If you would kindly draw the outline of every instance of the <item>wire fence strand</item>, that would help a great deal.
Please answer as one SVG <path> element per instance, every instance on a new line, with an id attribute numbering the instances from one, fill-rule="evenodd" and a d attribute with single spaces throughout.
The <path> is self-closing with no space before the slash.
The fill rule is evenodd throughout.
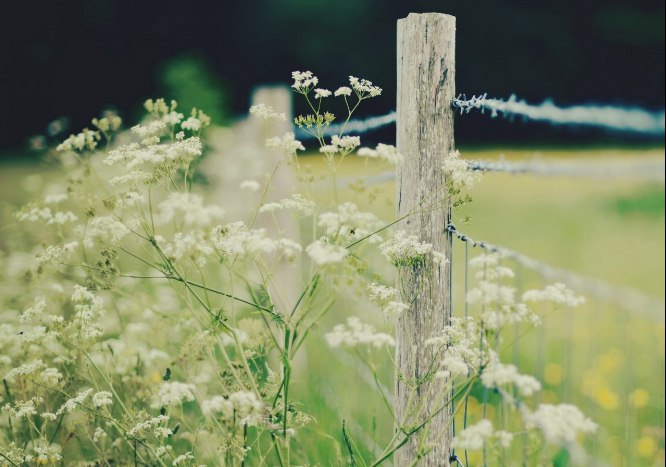
<path id="1" fill-rule="evenodd" d="M 663 182 L 666 165 L 663 159 L 650 158 L 649 160 L 616 161 L 611 159 L 572 163 L 566 162 L 527 161 L 521 162 L 471 160 L 467 161 L 468 170 L 484 172 L 500 172 L 518 174 L 529 174 L 545 176 L 563 176 L 593 178 L 605 179 L 610 178 L 640 178 Z"/>
<path id="2" fill-rule="evenodd" d="M 608 157 L 588 162 L 562 162 L 528 161 L 519 162 L 503 161 L 467 160 L 468 169 L 472 171 L 516 174 L 514 175 L 527 174 L 539 176 L 587 178 L 592 179 L 639 179 L 663 184 L 665 180 L 666 164 L 663 158 L 651 158 L 643 160 L 619 160 Z M 382 173 L 367 177 L 363 181 L 368 187 L 396 180 L 394 171 Z M 356 180 L 349 179 L 346 183 L 353 184 Z"/>
<path id="3" fill-rule="evenodd" d="M 453 100 L 451 105 L 463 115 L 477 109 L 482 113 L 488 112 L 492 118 L 499 116 L 509 118 L 520 117 L 525 120 L 546 123 L 557 126 L 571 126 L 595 127 L 614 132 L 630 133 L 652 137 L 663 137 L 665 133 L 665 110 L 654 111 L 634 106 L 624 106 L 581 104 L 564 107 L 556 105 L 552 100 L 546 100 L 540 104 L 531 104 L 513 95 L 508 99 L 489 98 L 484 94 L 467 99 L 464 95 Z M 323 130 L 324 136 L 338 135 L 343 130 L 348 133 L 361 134 L 392 124 L 396 122 L 396 110 L 386 114 L 362 119 L 354 119 L 344 124 L 331 125 Z M 297 128 L 295 132 L 300 140 L 315 139 L 310 133 Z"/>
<path id="4" fill-rule="evenodd" d="M 491 117 L 501 116 L 508 117 L 518 116 L 532 121 L 543 122 L 555 125 L 578 126 L 589 126 L 602 128 L 611 131 L 635 133 L 650 136 L 663 136 L 665 128 L 665 111 L 650 111 L 639 107 L 600 105 L 576 105 L 565 107 L 556 106 L 552 100 L 547 100 L 540 104 L 530 104 L 513 95 L 507 100 L 487 97 L 487 93 L 467 100 L 464 96 L 453 100 L 453 107 L 460 110 L 461 114 L 469 113 L 473 109 L 490 112 Z"/>
<path id="5" fill-rule="evenodd" d="M 458 231 L 451 223 L 446 230 L 460 240 L 469 244 L 474 247 L 478 247 L 488 252 L 498 253 L 504 257 L 512 259 L 517 263 L 540 274 L 545 279 L 563 282 L 572 288 L 601 300 L 616 303 L 629 311 L 654 321 L 664 323 L 664 317 L 665 305 L 664 301 L 627 287 L 616 286 L 595 278 L 591 278 L 569 270 L 555 267 L 508 248 L 494 245 L 484 241 L 478 241 Z"/>

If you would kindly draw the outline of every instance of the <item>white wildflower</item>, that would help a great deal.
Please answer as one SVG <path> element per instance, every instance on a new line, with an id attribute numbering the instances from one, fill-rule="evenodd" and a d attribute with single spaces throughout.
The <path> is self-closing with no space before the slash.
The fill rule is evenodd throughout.
<path id="1" fill-rule="evenodd" d="M 445 158 L 443 165 L 443 169 L 447 181 L 451 183 L 455 187 L 459 189 L 463 187 L 470 188 L 481 177 L 480 173 L 469 170 L 467 162 L 460 157 L 460 151 L 452 151 L 447 158 Z"/>
<path id="2" fill-rule="evenodd" d="M 301 244 L 290 239 L 286 238 L 281 238 L 277 240 L 277 246 L 279 250 L 281 255 L 288 261 L 292 261 L 297 257 L 295 256 L 303 250 Z"/>
<path id="3" fill-rule="evenodd" d="M 103 439 L 107 437 L 107 433 L 100 427 L 96 427 L 93 436 L 93 441 L 95 444 L 99 444 Z"/>
<path id="4" fill-rule="evenodd" d="M 125 207 L 132 207 L 140 205 L 143 202 L 144 198 L 142 194 L 136 191 L 129 191 L 120 194 L 120 198 Z"/>
<path id="5" fill-rule="evenodd" d="M 61 450 L 61 446 L 54 443 L 48 445 L 42 442 L 42 443 L 33 445 L 33 449 L 36 455 L 30 459 L 38 465 L 56 465 L 63 458 L 60 454 Z"/>
<path id="6" fill-rule="evenodd" d="M 249 113 L 263 119 L 268 120 L 286 121 L 287 119 L 286 114 L 276 112 L 273 107 L 267 105 L 263 104 L 254 105 L 250 107 Z"/>
<path id="7" fill-rule="evenodd" d="M 399 296 L 399 293 L 397 289 L 373 283 L 368 286 L 369 294 L 369 299 L 374 303 L 381 307 L 385 315 L 389 318 L 395 318 L 404 312 L 409 311 L 409 306 L 406 304 L 398 300 Z"/>
<path id="8" fill-rule="evenodd" d="M 233 405 L 236 416 L 241 420 L 245 420 L 252 417 L 260 416 L 263 405 L 262 401 L 258 399 L 254 392 L 244 391 L 239 391 L 229 395 L 229 400 Z"/>
<path id="9" fill-rule="evenodd" d="M 515 304 L 515 288 L 498 284 L 494 282 L 486 281 L 480 281 L 476 287 L 468 291 L 466 298 L 467 304 L 474 304 L 478 303 L 487 305 L 490 304 Z"/>
<path id="10" fill-rule="evenodd" d="M 490 362 L 483 370 L 481 374 L 481 381 L 483 385 L 489 388 L 501 387 L 512 383 L 518 390 L 522 396 L 528 397 L 540 391 L 542 385 L 533 376 L 520 374 L 514 365 L 501 363 L 497 354 L 491 352 Z"/>
<path id="11" fill-rule="evenodd" d="M 28 363 L 23 364 L 18 367 L 12 369 L 6 373 L 5 378 L 10 381 L 14 381 L 18 377 L 20 377 L 32 375 L 41 370 L 45 367 L 44 362 L 40 359 L 36 359 Z"/>
<path id="12" fill-rule="evenodd" d="M 184 117 L 185 116 L 181 113 L 175 111 L 171 111 L 163 116 L 162 118 L 162 122 L 163 122 L 167 125 L 172 126 L 172 127 L 177 125 L 181 122 Z"/>
<path id="13" fill-rule="evenodd" d="M 24 331 L 19 337 L 19 341 L 23 344 L 44 344 L 46 339 L 55 337 L 52 332 L 48 332 L 46 326 L 34 326 L 28 331 Z"/>
<path id="14" fill-rule="evenodd" d="M 97 321 L 104 313 L 104 302 L 102 298 L 97 296 L 86 288 L 75 284 L 71 299 L 74 305 L 75 316 L 68 322 L 69 329 L 77 339 L 90 340 L 94 339 L 102 335 L 102 330 Z"/>
<path id="15" fill-rule="evenodd" d="M 145 183 L 150 179 L 151 175 L 139 169 L 129 173 L 125 175 L 117 176 L 109 179 L 109 185 L 114 186 L 138 183 Z"/>
<path id="16" fill-rule="evenodd" d="M 31 222 L 44 221 L 48 224 L 62 225 L 70 222 L 74 222 L 78 220 L 77 216 L 71 212 L 54 212 L 48 207 L 43 208 L 33 207 L 28 210 L 21 210 L 16 216 L 19 221 L 26 221 Z"/>
<path id="17" fill-rule="evenodd" d="M 133 181 L 141 181 L 140 167 L 145 164 L 159 165 L 167 163 L 184 168 L 196 157 L 201 156 L 203 147 L 200 138 L 194 136 L 186 139 L 176 138 L 176 141 L 165 144 L 155 144 L 159 141 L 145 140 L 146 145 L 142 146 L 135 143 L 118 147 L 110 151 L 103 163 L 107 165 L 113 165 L 117 163 L 123 164 L 126 169 L 132 172 L 129 176 L 121 176 L 109 182 L 113 184 L 125 183 Z M 150 180 L 150 175 L 146 178 Z"/>
<path id="18" fill-rule="evenodd" d="M 359 98 L 375 97 L 381 95 L 382 89 L 378 87 L 373 85 L 371 81 L 364 79 L 360 79 L 353 76 L 349 76 L 349 81 L 352 88 L 356 93 Z"/>
<path id="19" fill-rule="evenodd" d="M 44 202 L 44 203 L 48 205 L 51 204 L 58 204 L 63 202 L 67 200 L 69 196 L 65 193 L 57 193 L 55 194 L 50 194 L 45 197 Z"/>
<path id="20" fill-rule="evenodd" d="M 140 432 L 152 429 L 154 434 L 162 438 L 167 437 L 172 431 L 165 426 L 169 419 L 169 417 L 165 415 L 159 415 L 159 416 L 148 419 L 137 424 L 128 431 L 129 436 L 135 436 Z"/>
<path id="21" fill-rule="evenodd" d="M 258 191 L 261 187 L 260 183 L 254 180 L 246 180 L 242 182 L 241 181 L 240 187 L 241 189 L 246 190 L 253 192 L 254 192 Z"/>
<path id="22" fill-rule="evenodd" d="M 273 253 L 279 246 L 275 240 L 266 237 L 266 233 L 264 229 L 248 229 L 242 221 L 221 226 L 216 226 L 211 233 L 211 239 L 218 253 L 224 257 L 232 258 L 260 254 L 262 253 L 267 254 Z"/>
<path id="23" fill-rule="evenodd" d="M 39 397 L 35 397 L 31 399 L 26 401 L 19 400 L 15 402 L 13 406 L 8 403 L 3 406 L 2 409 L 10 413 L 14 417 L 19 418 L 29 418 L 37 414 L 37 406 L 43 403 L 43 399 Z"/>
<path id="24" fill-rule="evenodd" d="M 584 303 L 586 298 L 582 296 L 576 296 L 573 291 L 567 288 L 565 284 L 561 283 L 554 283 L 556 284 L 546 286 L 544 290 L 530 290 L 525 292 L 522 297 L 522 301 L 531 302 L 547 301 L 571 307 L 575 307 Z"/>
<path id="25" fill-rule="evenodd" d="M 193 116 L 191 116 L 180 125 L 184 129 L 191 130 L 189 131 L 195 132 L 199 131 L 202 127 L 203 126 L 202 121 L 197 118 Z"/>
<path id="26" fill-rule="evenodd" d="M 180 455 L 173 460 L 172 465 L 175 466 L 186 464 L 190 464 L 188 463 L 196 458 L 194 456 L 191 452 L 187 452 L 187 453 Z"/>
<path id="27" fill-rule="evenodd" d="M 316 89 L 315 90 L 315 99 L 319 99 L 328 97 L 332 95 L 332 92 L 329 90 L 318 88 Z"/>
<path id="28" fill-rule="evenodd" d="M 310 256 L 314 263 L 320 266 L 338 263 L 343 261 L 348 256 L 348 250 L 345 248 L 340 246 L 327 243 L 325 237 L 310 244 L 306 249 L 307 254 Z"/>
<path id="29" fill-rule="evenodd" d="M 344 96 L 350 96 L 352 92 L 352 89 L 348 87 L 344 86 L 343 87 L 339 87 L 334 93 L 335 97 Z"/>
<path id="30" fill-rule="evenodd" d="M 41 371 L 40 375 L 40 379 L 45 383 L 50 386 L 55 386 L 59 384 L 63 380 L 63 376 L 57 368 L 50 367 L 52 368 L 47 368 Z"/>
<path id="31" fill-rule="evenodd" d="M 62 225 L 69 222 L 76 222 L 79 218 L 71 212 L 55 212 L 52 218 L 48 220 L 48 224 L 53 224 Z"/>
<path id="32" fill-rule="evenodd" d="M 493 428 L 492 423 L 488 420 L 484 419 L 475 424 L 468 427 L 456 434 L 456 435 L 452 442 L 452 447 L 463 450 L 481 450 L 486 442 L 493 434 Z"/>
<path id="33" fill-rule="evenodd" d="M 399 291 L 392 287 L 388 287 L 380 284 L 372 283 L 368 287 L 369 295 L 369 299 L 374 303 L 380 306 L 384 305 L 390 301 L 397 299 L 399 295 Z"/>
<path id="34" fill-rule="evenodd" d="M 87 149 L 92 151 L 97 146 L 97 142 L 101 139 L 101 134 L 96 131 L 92 131 L 86 128 L 80 133 L 76 135 L 71 135 L 64 141 L 56 147 L 56 151 L 60 152 L 63 151 L 77 151 L 81 152 Z"/>
<path id="35" fill-rule="evenodd" d="M 291 210 L 306 216 L 312 214 L 316 206 L 316 203 L 310 200 L 305 199 L 301 194 L 296 193 L 287 198 L 283 199 L 278 202 L 274 202 L 263 204 L 259 210 L 259 212 L 271 212 L 279 210 Z"/>
<path id="36" fill-rule="evenodd" d="M 319 151 L 324 154 L 334 154 L 338 153 L 340 150 L 339 146 L 333 145 L 324 145 L 320 147 Z"/>
<path id="37" fill-rule="evenodd" d="M 34 304 L 26 309 L 19 318 L 20 323 L 21 322 L 40 321 L 43 315 L 46 308 L 46 303 L 44 297 L 37 297 Z"/>
<path id="38" fill-rule="evenodd" d="M 200 231 L 192 231 L 188 233 L 179 232 L 175 233 L 171 242 L 167 242 L 161 237 L 155 237 L 158 243 L 167 257 L 172 258 L 176 260 L 189 259 L 193 261 L 200 267 L 205 266 L 209 257 L 213 256 L 215 251 L 205 237 L 204 233 Z"/>
<path id="39" fill-rule="evenodd" d="M 298 92 L 305 93 L 309 92 L 312 88 L 318 84 L 318 78 L 314 76 L 312 72 L 308 71 L 303 72 L 297 71 L 293 71 L 292 76 L 294 82 L 291 87 Z"/>
<path id="40" fill-rule="evenodd" d="M 433 250 L 432 254 L 434 263 L 440 265 L 444 265 L 449 263 L 449 261 L 445 254 L 441 252 L 435 251 Z"/>
<path id="41" fill-rule="evenodd" d="M 168 223 L 174 221 L 179 221 L 189 226 L 207 227 L 224 215 L 224 210 L 216 205 L 204 205 L 202 197 L 198 194 L 173 192 L 166 199 L 159 204 L 157 211 L 157 216 L 156 221 L 160 223 Z"/>
<path id="42" fill-rule="evenodd" d="M 326 212 L 319 215 L 318 222 L 318 226 L 325 229 L 326 235 L 348 241 L 358 240 L 367 237 L 374 232 L 381 228 L 383 224 L 373 213 L 360 211 L 354 203 L 346 202 L 339 205 L 336 212 Z M 371 243 L 381 241 L 380 235 L 374 235 L 367 239 Z"/>
<path id="43" fill-rule="evenodd" d="M 43 208 L 33 207 L 28 210 L 23 209 L 15 215 L 19 221 L 36 222 L 42 220 L 49 221 L 54 217 L 50 208 Z"/>
<path id="44" fill-rule="evenodd" d="M 226 421 L 231 421 L 235 418 L 245 422 L 250 418 L 257 418 L 261 416 L 261 412 L 263 408 L 263 403 L 256 396 L 253 392 L 243 391 L 239 391 L 230 395 L 229 397 L 215 396 L 203 402 L 201 407 L 204 414 L 210 416 L 215 415 Z"/>
<path id="45" fill-rule="evenodd" d="M 71 297 L 71 301 L 79 303 L 88 302 L 92 302 L 97 298 L 94 294 L 85 287 L 75 284 L 74 287 L 74 291 Z"/>
<path id="46" fill-rule="evenodd" d="M 384 160 L 392 164 L 397 164 L 404 159 L 402 155 L 397 152 L 396 146 L 379 143 L 374 150 L 366 147 L 358 149 L 357 155 L 363 157 L 376 158 Z"/>
<path id="47" fill-rule="evenodd" d="M 349 317 L 346 325 L 342 324 L 335 326 L 332 332 L 326 334 L 326 340 L 331 347 L 365 345 L 369 345 L 378 348 L 385 346 L 394 346 L 395 344 L 393 337 L 385 333 L 379 333 L 370 325 L 363 323 L 356 317 Z"/>
<path id="48" fill-rule="evenodd" d="M 513 434 L 505 431 L 494 431 L 492 424 L 489 420 L 484 419 L 473 425 L 469 426 L 455 436 L 452 442 L 452 447 L 463 450 L 481 450 L 487 442 L 494 441 L 501 447 L 506 449 L 511 445 L 513 438 Z"/>
<path id="49" fill-rule="evenodd" d="M 383 306 L 382 310 L 388 318 L 393 319 L 399 316 L 404 312 L 409 311 L 409 305 L 398 301 L 391 301 Z"/>
<path id="50" fill-rule="evenodd" d="M 178 405 L 184 402 L 191 401 L 195 399 L 194 395 L 195 385 L 173 381 L 164 381 L 160 386 L 158 392 L 155 396 L 151 405 L 152 408 L 158 408 L 171 405 Z"/>
<path id="51" fill-rule="evenodd" d="M 98 408 L 109 405 L 113 405 L 113 400 L 112 393 L 108 391 L 99 391 L 92 396 L 92 403 L 94 407 Z"/>
<path id="52" fill-rule="evenodd" d="M 139 124 L 131 128 L 132 133 L 133 132 L 143 139 L 144 139 L 160 135 L 165 131 L 167 127 L 165 122 L 161 121 L 153 121 L 149 123 L 144 125 Z"/>
<path id="53" fill-rule="evenodd" d="M 92 388 L 83 391 L 78 393 L 76 397 L 68 399 L 56 412 L 56 415 L 60 415 L 64 413 L 69 413 L 75 410 L 79 406 L 84 403 L 92 391 Z"/>
<path id="54" fill-rule="evenodd" d="M 234 410 L 233 403 L 227 398 L 218 395 L 211 398 L 203 401 L 201 405 L 201 409 L 204 415 L 209 416 L 215 414 L 221 415 L 222 419 L 228 420 L 232 419 Z"/>
<path id="55" fill-rule="evenodd" d="M 295 136 L 293 132 L 287 132 L 281 137 L 276 137 L 266 140 L 266 146 L 287 157 L 292 157 L 296 156 L 296 151 L 299 150 L 303 151 L 305 148 L 301 142 L 295 139 Z"/>
<path id="56" fill-rule="evenodd" d="M 78 246 L 77 240 L 72 242 L 69 242 L 61 246 L 47 246 L 45 251 L 37 255 L 37 262 L 42 265 L 52 263 L 61 263 L 67 259 L 74 251 Z"/>
<path id="57" fill-rule="evenodd" d="M 81 226 L 79 230 L 83 235 L 82 243 L 88 248 L 92 248 L 95 239 L 99 239 L 106 243 L 115 244 L 130 233 L 130 229 L 121 222 L 110 216 L 94 217 L 85 227 Z"/>
<path id="58" fill-rule="evenodd" d="M 355 149 L 361 144 L 359 136 L 341 136 L 334 135 L 331 139 L 331 145 L 337 147 L 340 153 L 347 154 L 351 152 Z"/>
<path id="59" fill-rule="evenodd" d="M 432 252 L 432 244 L 419 241 L 416 236 L 407 236 L 404 231 L 397 231 L 393 238 L 381 244 L 380 249 L 381 253 L 393 264 L 397 267 L 404 266 L 408 266 L 420 264 L 424 261 L 426 256 Z"/>
<path id="60" fill-rule="evenodd" d="M 528 428 L 537 428 L 542 432 L 547 443 L 558 445 L 570 444 L 575 442 L 579 433 L 591 433 L 597 430 L 597 425 L 588 418 L 584 416 L 577 407 L 569 404 L 549 405 L 551 404 L 540 404 L 536 411 L 531 412 L 523 406 L 523 417 Z"/>
<path id="61" fill-rule="evenodd" d="M 164 457 L 162 456 L 169 455 L 172 451 L 173 453 L 173 447 L 170 445 L 164 445 L 159 447 L 156 451 L 156 455 L 159 457 Z"/>
<path id="62" fill-rule="evenodd" d="M 459 318 L 455 317 L 451 319 L 451 324 L 445 327 L 441 333 L 426 340 L 426 345 L 436 346 L 442 353 L 441 367 L 436 376 L 447 379 L 459 376 L 467 376 L 472 372 L 477 372 L 485 360 L 484 353 L 481 349 L 487 346 L 485 339 L 480 343 L 478 330 L 474 319 L 470 317 L 466 318 Z"/>

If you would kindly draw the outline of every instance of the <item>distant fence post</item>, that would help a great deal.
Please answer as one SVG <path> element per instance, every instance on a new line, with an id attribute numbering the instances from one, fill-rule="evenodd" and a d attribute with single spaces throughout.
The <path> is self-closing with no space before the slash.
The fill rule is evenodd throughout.
<path id="1" fill-rule="evenodd" d="M 397 168 L 397 207 L 399 217 L 413 209 L 431 204 L 434 197 L 445 196 L 442 162 L 454 148 L 453 111 L 451 103 L 455 95 L 455 17 L 443 14 L 430 13 L 426 14 L 411 14 L 397 23 L 397 150 L 406 158 Z M 399 278 L 411 309 L 400 316 L 397 325 L 397 368 L 399 373 L 396 381 L 395 406 L 397 419 L 404 429 L 416 426 L 445 404 L 450 396 L 442 397 L 447 386 L 444 380 L 431 378 L 434 369 L 431 364 L 437 361 L 432 348 L 425 345 L 425 340 L 437 334 L 449 323 L 450 305 L 450 276 L 448 266 L 427 261 L 424 265 L 402 268 Z M 434 415 L 425 437 L 415 434 L 395 455 L 394 465 L 399 466 L 411 465 L 415 460 L 420 459 L 418 465 L 435 466 L 450 466 L 451 414 L 448 408 Z M 450 258 L 450 235 L 446 229 L 450 219 L 450 202 L 447 207 L 419 212 L 401 223 L 399 228 L 425 242 L 432 243 L 435 250 L 445 253 Z M 410 402 L 411 386 L 425 377 L 428 381 L 419 388 L 416 400 Z"/>
<path id="2" fill-rule="evenodd" d="M 249 118 L 255 125 L 253 133 L 257 146 L 263 148 L 262 156 L 265 160 L 264 176 L 268 176 L 284 155 L 266 149 L 266 139 L 270 137 L 282 136 L 289 131 L 293 131 L 293 92 L 287 85 L 264 85 L 258 87 L 253 91 L 251 99 L 252 105 L 265 104 L 273 108 L 276 112 L 285 114 L 286 121 L 267 121 L 254 117 Z M 302 286 L 293 273 L 293 266 L 289 265 L 287 260 L 283 258 L 277 261 L 269 290 L 278 310 L 286 313 L 287 309 L 296 302 Z M 276 201 L 289 197 L 297 185 L 297 180 L 292 166 L 282 162 L 280 169 L 276 171 L 271 181 L 265 202 Z M 300 228 L 299 223 L 290 212 L 286 211 L 273 212 L 274 218 L 278 221 L 281 230 L 277 234 L 299 242 L 300 238 Z M 275 226 L 271 221 L 270 226 Z"/>

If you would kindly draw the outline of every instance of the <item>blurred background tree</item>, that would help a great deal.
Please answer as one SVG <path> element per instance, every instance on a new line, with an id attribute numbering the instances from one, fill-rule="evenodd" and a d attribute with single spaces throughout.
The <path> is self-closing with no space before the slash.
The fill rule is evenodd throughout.
<path id="1" fill-rule="evenodd" d="M 557 103 L 599 102 L 640 105 L 655 109 L 664 107 L 664 0 L 560 0 L 551 2 L 527 0 L 486 0 L 482 3 L 447 0 L 417 0 L 410 2 L 375 0 L 246 0 L 241 2 L 193 0 L 187 2 L 168 0 L 67 0 L 59 2 L 11 2 L 3 14 L 0 37 L 3 71 L 0 75 L 0 97 L 4 107 L 0 117 L 0 150 L 20 148 L 31 135 L 44 132 L 48 123 L 65 112 L 72 129 L 78 129 L 103 108 L 113 106 L 127 117 L 134 117 L 141 101 L 158 95 L 183 100 L 181 110 L 192 103 L 214 113 L 217 124 L 232 116 L 246 113 L 250 91 L 254 85 L 288 81 L 290 71 L 310 69 L 332 86 L 344 83 L 348 74 L 365 77 L 385 88 L 385 97 L 366 109 L 369 114 L 386 112 L 394 107 L 395 83 L 395 21 L 411 12 L 437 11 L 456 15 L 458 22 L 457 45 L 457 86 L 460 92 L 506 97 L 513 93 L 534 102 L 551 96 Z M 513 126 L 476 115 L 460 121 L 457 132 L 459 142 L 491 144 L 503 141 L 547 142 L 562 141 L 562 135 L 542 125 Z M 568 141 L 592 140 L 599 134 L 589 130 L 567 135 Z M 391 129 L 377 137 L 390 140 Z"/>

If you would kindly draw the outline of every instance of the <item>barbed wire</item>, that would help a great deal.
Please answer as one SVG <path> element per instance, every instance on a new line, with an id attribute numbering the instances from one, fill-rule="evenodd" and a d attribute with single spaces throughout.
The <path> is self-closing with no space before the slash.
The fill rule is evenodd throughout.
<path id="1" fill-rule="evenodd" d="M 529 120 L 564 126 L 587 126 L 598 127 L 613 131 L 642 134 L 648 136 L 659 137 L 665 134 L 665 111 L 651 111 L 640 107 L 584 104 L 565 107 L 557 106 L 551 99 L 538 104 L 531 104 L 512 95 L 509 99 L 489 98 L 485 94 L 468 99 L 463 94 L 452 101 L 452 107 L 459 109 L 461 114 L 468 113 L 475 109 L 483 113 L 489 110 L 491 117 L 503 116 L 508 117 L 519 116 Z M 383 115 L 351 120 L 345 125 L 341 123 L 332 125 L 324 129 L 324 137 L 339 134 L 344 127 L 346 132 L 361 134 L 395 123 L 397 117 L 396 110 Z M 303 140 L 315 139 L 309 132 L 296 128 L 297 138 Z"/>
<path id="2" fill-rule="evenodd" d="M 560 281 L 572 288 L 602 300 L 616 303 L 622 306 L 623 308 L 652 320 L 663 323 L 665 306 L 664 301 L 627 287 L 621 287 L 609 284 L 599 279 L 588 277 L 572 271 L 556 267 L 505 247 L 494 245 L 484 241 L 478 241 L 458 231 L 453 224 L 449 224 L 446 230 L 463 242 L 467 243 L 474 247 L 478 247 L 492 253 L 498 253 L 504 257 L 512 259 L 521 265 L 535 271 L 548 280 Z"/>
<path id="3" fill-rule="evenodd" d="M 452 106 L 460 111 L 463 115 L 474 109 L 482 111 L 489 110 L 492 118 L 501 115 L 506 117 L 519 116 L 529 120 L 549 123 L 553 125 L 584 126 L 591 126 L 603 128 L 613 131 L 637 133 L 652 136 L 663 136 L 665 131 L 665 114 L 664 110 L 656 112 L 637 107 L 625 106 L 597 105 L 577 105 L 562 107 L 555 105 L 552 100 L 547 100 L 540 104 L 530 104 L 523 100 L 518 99 L 514 94 L 507 100 L 493 98 L 489 98 L 485 94 L 468 99 L 464 96 L 460 96 L 452 101 Z"/>
<path id="4" fill-rule="evenodd" d="M 472 171 L 489 172 L 498 172 L 518 174 L 529 174 L 547 176 L 564 176 L 594 178 L 604 179 L 609 178 L 641 178 L 664 182 L 666 165 L 663 159 L 650 158 L 649 160 L 640 161 L 632 160 L 599 160 L 582 163 L 531 161 L 517 162 L 501 161 L 467 160 L 468 169 Z"/>
<path id="5" fill-rule="evenodd" d="M 503 161 L 467 160 L 468 169 L 472 171 L 517 174 L 530 174 L 539 176 L 566 177 L 574 177 L 595 179 L 634 178 L 663 183 L 665 182 L 666 162 L 660 158 L 651 158 L 641 161 L 624 159 L 616 160 L 608 158 L 583 163 L 528 161 L 521 162 Z M 362 180 L 368 186 L 394 181 L 396 177 L 395 171 L 379 173 Z M 355 182 L 348 180 L 347 185 Z"/>

